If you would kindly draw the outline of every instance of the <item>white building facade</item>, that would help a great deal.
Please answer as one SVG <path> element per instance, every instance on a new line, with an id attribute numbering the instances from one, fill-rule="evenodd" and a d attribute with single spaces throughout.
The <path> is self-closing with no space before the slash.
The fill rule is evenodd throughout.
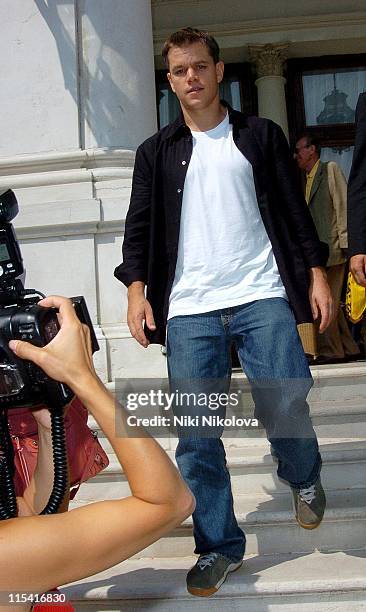
<path id="1" fill-rule="evenodd" d="M 2 25 L 0 71 L 2 100 L 0 156 L 0 192 L 12 187 L 18 199 L 20 211 L 15 223 L 27 272 L 26 286 L 38 288 L 46 294 L 85 295 L 101 348 L 95 360 L 103 380 L 111 382 L 117 377 L 138 376 L 165 376 L 166 363 L 158 345 L 143 349 L 130 337 L 126 320 L 126 290 L 113 276 L 113 269 L 120 263 L 124 224 L 129 201 L 135 150 L 139 143 L 156 131 L 159 119 L 156 100 L 155 71 L 163 68 L 159 55 L 164 40 L 171 32 L 188 25 L 208 30 L 218 39 L 225 63 L 252 70 L 258 114 L 275 120 L 291 138 L 290 109 L 292 92 L 286 89 L 286 66 L 301 60 L 314 58 L 314 75 L 320 57 L 334 58 L 339 74 L 334 90 L 344 89 L 340 66 L 354 65 L 359 89 L 366 89 L 364 54 L 366 50 L 366 7 L 362 0 L 315 1 L 281 0 L 257 3 L 246 0 L 138 0 L 5 0 L 0 7 Z M 348 132 L 343 124 L 334 131 L 347 150 L 352 127 L 348 120 Z M 319 124 L 330 150 L 337 144 Z M 349 106 L 354 109 L 354 99 L 348 99 Z"/>

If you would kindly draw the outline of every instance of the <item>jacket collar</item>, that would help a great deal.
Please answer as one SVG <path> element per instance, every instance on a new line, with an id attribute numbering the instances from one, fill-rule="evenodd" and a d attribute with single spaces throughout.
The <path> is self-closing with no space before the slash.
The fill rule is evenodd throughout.
<path id="1" fill-rule="evenodd" d="M 163 139 L 164 140 L 172 139 L 181 137 L 191 133 L 190 128 L 186 125 L 182 111 L 181 111 L 177 119 L 167 126 L 166 130 L 164 134 Z M 228 109 L 229 117 L 229 123 L 232 124 L 234 129 L 241 126 L 246 125 L 246 115 L 240 112 L 233 109 L 224 99 L 219 102 Z"/>

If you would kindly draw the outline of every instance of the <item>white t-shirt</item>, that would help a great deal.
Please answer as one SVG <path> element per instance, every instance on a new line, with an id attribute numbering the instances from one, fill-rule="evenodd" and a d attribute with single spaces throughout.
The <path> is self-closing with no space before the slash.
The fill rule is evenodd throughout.
<path id="1" fill-rule="evenodd" d="M 196 314 L 239 305 L 259 299 L 274 297 L 287 298 L 274 256 L 273 251 L 258 208 L 252 166 L 235 145 L 232 135 L 232 126 L 227 115 L 217 127 L 206 132 L 192 131 L 193 149 L 184 185 L 177 261 L 174 280 L 170 296 L 168 319 L 178 315 Z"/>

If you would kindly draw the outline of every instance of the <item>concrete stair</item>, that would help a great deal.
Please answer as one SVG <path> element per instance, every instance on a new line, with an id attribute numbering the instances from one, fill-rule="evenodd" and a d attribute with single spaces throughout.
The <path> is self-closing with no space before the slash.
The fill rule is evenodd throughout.
<path id="1" fill-rule="evenodd" d="M 276 474 L 277 465 L 270 452 L 269 445 L 266 440 L 250 440 L 247 445 L 239 448 L 226 446 L 228 466 L 230 470 L 233 494 L 247 494 L 253 496 L 267 494 L 277 495 L 289 491 L 288 485 L 278 480 Z M 353 488 L 361 488 L 366 485 L 366 439 L 341 439 L 321 439 L 320 443 L 323 462 L 322 479 L 324 487 L 328 489 L 347 489 L 351 484 Z M 95 477 L 81 486 L 74 503 L 78 504 L 92 501 L 97 499 L 118 498 L 129 495 L 130 491 L 128 484 L 118 462 L 114 456 L 109 455 L 110 463 L 106 469 Z M 174 461 L 174 452 L 168 448 L 167 452 Z"/>
<path id="2" fill-rule="evenodd" d="M 97 575 L 76 583 L 63 589 L 78 611 L 138 612 L 142 610 L 161 612 L 185 612 L 207 610 L 215 612 L 227 611 L 240 612 L 293 612 L 297 610 L 304 612 L 358 612 L 365 610 L 366 568 L 366 553 L 364 549 L 348 552 L 299 554 L 248 556 L 240 569 L 231 575 L 222 588 L 211 599 L 196 598 L 187 593 L 185 586 L 185 574 L 195 561 L 193 557 L 162 559 L 129 560 Z"/>
<path id="3" fill-rule="evenodd" d="M 338 366 L 322 366 L 313 369 L 315 384 L 309 399 L 313 422 L 318 434 L 323 459 L 322 480 L 327 496 L 327 509 L 321 527 L 311 532 L 300 528 L 294 519 L 291 492 L 287 484 L 277 479 L 275 462 L 263 432 L 256 430 L 256 438 L 250 435 L 234 437 L 231 431 L 225 439 L 229 472 L 231 476 L 237 518 L 247 537 L 246 559 L 242 569 L 232 575 L 216 595 L 208 600 L 192 597 L 185 591 L 185 572 L 194 563 L 191 519 L 168 535 L 122 564 L 98 575 L 66 587 L 65 591 L 80 610 L 148 610 L 175 611 L 197 609 L 260 611 L 294 610 L 309 611 L 366 610 L 366 363 Z M 129 494 L 128 484 L 114 456 L 110 453 L 110 464 L 107 469 L 92 480 L 83 484 L 72 506 L 76 507 L 100 499 L 121 497 Z M 176 440 L 171 437 L 159 439 L 167 452 L 173 457 Z M 100 433 L 100 438 L 107 451 L 112 453 L 109 445 Z M 237 376 L 237 380 L 245 385 L 244 378 Z"/>

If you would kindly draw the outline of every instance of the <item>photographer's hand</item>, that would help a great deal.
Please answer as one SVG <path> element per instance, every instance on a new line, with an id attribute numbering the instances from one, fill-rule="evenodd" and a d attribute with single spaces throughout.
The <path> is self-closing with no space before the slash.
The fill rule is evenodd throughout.
<path id="1" fill-rule="evenodd" d="M 93 365 L 89 330 L 87 326 L 81 324 L 69 299 L 58 296 L 50 296 L 40 301 L 38 305 L 46 307 L 55 307 L 59 309 L 58 317 L 60 325 L 60 330 L 52 341 L 43 348 L 36 347 L 27 342 L 16 340 L 10 341 L 9 345 L 18 357 L 32 361 L 44 370 L 47 375 L 54 379 L 68 384 L 76 394 L 80 387 L 85 387 L 91 379 L 97 378 Z"/>

